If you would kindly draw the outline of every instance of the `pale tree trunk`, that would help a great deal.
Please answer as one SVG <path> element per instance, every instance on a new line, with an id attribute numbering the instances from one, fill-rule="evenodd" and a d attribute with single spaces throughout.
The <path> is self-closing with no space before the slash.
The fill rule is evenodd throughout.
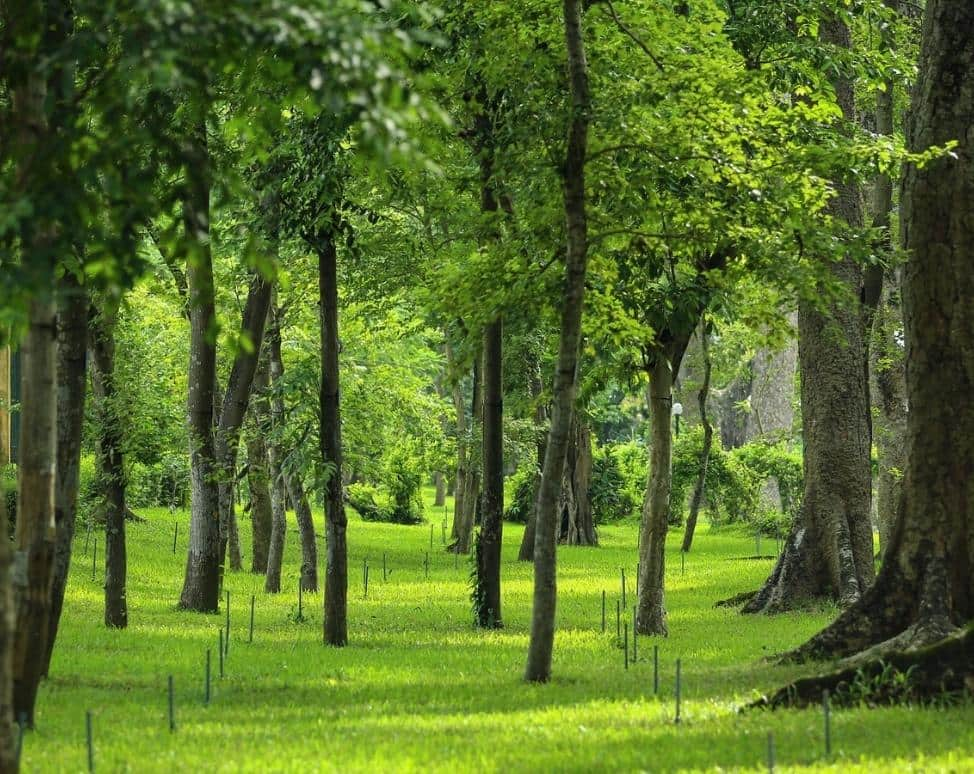
<path id="1" fill-rule="evenodd" d="M 322 463 L 330 469 L 326 486 L 326 558 L 323 633 L 325 643 L 338 647 L 347 645 L 347 549 L 346 540 L 347 524 L 342 487 L 342 452 L 339 381 L 339 354 L 337 252 L 333 233 L 329 233 L 319 252 L 319 286 L 321 349 L 320 426 L 320 450 Z"/>
<path id="2" fill-rule="evenodd" d="M 534 490 L 535 494 L 539 489 L 541 473 L 543 468 L 546 448 L 546 428 L 548 417 L 546 406 L 541 399 L 543 394 L 543 381 L 540 362 L 536 360 L 530 381 L 531 396 L 536 402 L 534 417 L 536 430 L 538 434 L 537 443 L 537 470 L 535 475 Z M 518 561 L 532 561 L 534 553 L 536 520 L 536 510 L 532 506 L 527 518 L 518 557 Z"/>
<path id="3" fill-rule="evenodd" d="M 57 536 L 54 576 L 52 585 L 50 623 L 42 671 L 43 676 L 48 675 L 61 614 L 70 564 L 72 543 L 75 532 L 80 458 L 85 399 L 88 304 L 87 292 L 78 282 L 76 275 L 66 271 L 59 284 L 58 331 L 57 466 L 55 486 L 55 519 Z"/>
<path id="4" fill-rule="evenodd" d="M 698 472 L 690 502 L 690 506 L 682 546 L 682 552 L 690 552 L 700 511 L 705 495 L 706 480 L 713 440 L 714 430 L 709 418 L 707 407 L 712 373 L 712 363 L 709 352 L 709 334 L 705 318 L 700 324 L 700 338 L 704 369 L 702 383 L 698 395 L 698 403 L 700 418 L 704 433 Z"/>
<path id="5" fill-rule="evenodd" d="M 777 350 L 763 349 L 756 354 L 751 363 L 752 375 L 750 385 L 750 411 L 747 415 L 745 434 L 746 442 L 760 437 L 785 438 L 790 437 L 794 423 L 794 406 L 793 402 L 798 361 L 798 340 L 790 339 L 783 348 Z M 793 314 L 788 317 L 792 325 L 797 325 L 797 317 Z"/>
<path id="6" fill-rule="evenodd" d="M 268 464 L 266 437 L 271 428 L 267 394 L 269 386 L 269 345 L 266 339 L 253 382 L 253 396 L 250 406 L 251 426 L 246 436 L 247 454 L 247 479 L 250 496 L 249 506 L 252 531 L 252 552 L 251 573 L 267 573 L 272 526 L 272 515 L 269 485 L 270 476 Z M 268 341 L 271 334 L 268 329 Z"/>
<path id="7" fill-rule="evenodd" d="M 503 325 L 500 319 L 487 326 L 484 333 L 483 470 L 484 481 L 483 514 L 477 554 L 477 624 L 483 628 L 498 628 L 502 627 L 501 604 L 501 564 L 504 493 L 503 452 L 503 386 L 502 375 Z"/>
<path id="8" fill-rule="evenodd" d="M 871 436 L 864 316 L 857 300 L 863 285 L 863 271 L 852 257 L 829 262 L 829 272 L 848 297 L 831 302 L 826 313 L 807 300 L 799 303 L 799 351 L 804 448 L 804 492 L 802 504 L 771 577 L 745 607 L 744 612 L 775 613 L 794 609 L 817 599 L 833 599 L 845 607 L 859 599 L 873 579 L 870 448 Z M 838 182 L 827 210 L 837 220 L 859 229 L 863 218 L 860 192 L 854 183 Z M 848 27 L 834 16 L 821 23 L 822 40 L 844 48 L 852 48 Z M 841 78 L 835 82 L 837 98 L 847 124 L 855 120 L 855 108 L 852 84 Z"/>
<path id="9" fill-rule="evenodd" d="M 482 352 L 474 361 L 470 440 L 467 446 L 466 470 L 464 479 L 463 506 L 457 528 L 457 535 L 451 549 L 457 554 L 469 554 L 472 532 L 480 507 L 481 481 L 481 471 L 483 448 L 482 442 L 483 408 L 483 379 Z"/>
<path id="10" fill-rule="evenodd" d="M 462 377 L 457 377 L 452 386 L 452 395 L 456 417 L 457 447 L 457 468 L 454 483 L 454 510 L 451 531 L 451 542 L 447 550 L 453 550 L 453 545 L 458 537 L 464 506 L 464 496 L 466 484 L 467 466 L 467 435 L 466 412 L 463 400 Z M 446 350 L 448 365 L 452 373 L 455 362 L 452 348 L 447 332 L 446 345 Z"/>
<path id="11" fill-rule="evenodd" d="M 435 492 L 434 507 L 443 507 L 446 501 L 447 487 L 447 482 L 445 474 L 441 471 L 434 471 L 434 482 Z"/>
<path id="12" fill-rule="evenodd" d="M 907 146 L 914 152 L 958 140 L 954 153 L 920 168 L 907 163 L 901 189 L 901 237 L 908 259 L 903 276 L 907 388 L 910 409 L 907 418 L 907 466 L 899 512 L 877 581 L 858 602 L 796 652 L 794 657 L 830 658 L 865 651 L 866 657 L 934 642 L 974 619 L 974 478 L 974 413 L 969 408 L 974 388 L 974 280 L 970 261 L 974 246 L 974 151 L 970 129 L 974 122 L 974 6 L 966 0 L 928 0 L 924 17 L 918 78 L 907 123 Z M 971 627 L 959 644 L 969 661 L 958 670 L 939 645 L 916 654 L 945 681 L 971 683 Z"/>
<path id="13" fill-rule="evenodd" d="M 311 509 L 300 475 L 287 469 L 280 446 L 274 451 L 280 461 L 286 493 L 294 507 L 302 548 L 302 558 L 300 584 L 304 591 L 318 591 L 317 559 L 317 545 Z M 279 312 L 275 307 L 271 312 L 271 323 L 268 333 L 268 345 L 271 383 L 276 387 L 272 393 L 271 409 L 275 427 L 281 432 L 285 421 L 285 407 L 282 394 L 279 388 L 284 372 L 281 343 Z"/>
<path id="14" fill-rule="evenodd" d="M 179 604 L 181 608 L 201 612 L 218 611 L 221 576 L 221 546 L 219 504 L 214 434 L 214 392 L 216 373 L 216 335 L 215 294 L 212 257 L 209 241 L 209 222 L 210 176 L 205 124 L 201 118 L 187 149 L 186 179 L 187 193 L 183 206 L 184 231 L 188 247 L 187 266 L 188 303 L 191 333 L 187 403 L 191 480 L 191 516 L 189 546 L 184 582 Z"/>
<path id="15" fill-rule="evenodd" d="M 556 555 L 560 490 L 574 411 L 588 252 L 585 173 L 590 106 L 590 94 L 583 33 L 583 0 L 564 0 L 563 9 L 572 113 L 567 143 L 563 184 L 567 239 L 565 283 L 562 298 L 559 350 L 553 391 L 551 424 L 537 502 L 534 559 L 534 584 L 531 629 L 525 676 L 526 681 L 546 682 L 550 679 L 554 637 L 557 594 L 556 581 Z"/>
<path id="16" fill-rule="evenodd" d="M 125 478 L 123 448 L 123 434 L 119 412 L 119 400 L 115 386 L 115 331 L 117 310 L 109 300 L 100 310 L 94 310 L 90 322 L 91 379 L 98 427 L 98 461 L 101 497 L 105 520 L 105 625 L 112 628 L 127 628 L 125 512 Z"/>
<path id="17" fill-rule="evenodd" d="M 286 492 L 278 452 L 274 444 L 267 444 L 268 464 L 270 479 L 271 526 L 265 584 L 265 592 L 278 593 L 281 589 L 281 577 L 286 535 Z"/>
<path id="18" fill-rule="evenodd" d="M 576 411 L 573 419 L 572 428 L 564 469 L 559 509 L 560 517 L 558 538 L 559 542 L 570 545 L 595 546 L 598 542 L 589 492 L 592 468 L 591 436 L 588 427 Z"/>
<path id="19" fill-rule="evenodd" d="M 221 531 L 221 557 L 229 542 L 231 570 L 242 570 L 242 563 L 234 504 L 233 491 L 236 479 L 237 455 L 241 425 L 246 415 L 261 349 L 272 290 L 273 283 L 257 274 L 252 277 L 242 316 L 241 331 L 252 343 L 251 349 L 241 348 L 235 357 L 224 395 L 215 437 L 216 460 L 220 472 L 219 489 L 219 500 Z"/>

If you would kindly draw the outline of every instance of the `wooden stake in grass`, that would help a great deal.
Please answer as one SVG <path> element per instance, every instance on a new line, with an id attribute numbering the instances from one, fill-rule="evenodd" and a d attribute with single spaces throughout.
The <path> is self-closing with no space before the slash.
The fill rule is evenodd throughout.
<path id="1" fill-rule="evenodd" d="M 363 596 L 367 598 L 368 588 L 368 565 L 367 560 L 363 560 Z"/>
<path id="2" fill-rule="evenodd" d="M 174 524 L 173 550 L 173 555 L 176 555 L 178 532 L 178 520 Z"/>
<path id="3" fill-rule="evenodd" d="M 658 695 L 659 691 L 659 650 L 658 645 L 653 645 L 653 685 L 654 695 Z"/>
<path id="4" fill-rule="evenodd" d="M 250 612 L 249 633 L 248 642 L 253 643 L 254 617 L 255 601 L 255 597 L 256 596 L 252 595 L 250 607 Z"/>
<path id="5" fill-rule="evenodd" d="M 675 716 L 675 724 L 681 724 L 681 659 L 676 659 L 676 681 L 675 685 L 676 689 L 675 698 L 676 711 Z"/>
<path id="6" fill-rule="evenodd" d="M 625 572 L 624 568 L 620 568 L 621 578 L 621 601 L 622 607 L 626 607 L 626 585 Z"/>
<path id="7" fill-rule="evenodd" d="M 832 752 L 831 735 L 831 726 L 830 695 L 827 689 L 823 691 L 822 700 L 824 727 L 824 735 L 825 751 L 826 757 L 831 757 Z"/>
<path id="8" fill-rule="evenodd" d="M 624 654 L 624 669 L 628 671 L 629 665 L 628 635 L 628 622 L 624 624 L 623 648 Z"/>
<path id="9" fill-rule="evenodd" d="M 171 733 L 175 731 L 174 693 L 174 680 L 173 675 L 168 675 L 168 705 L 169 729 Z"/>
<path id="10" fill-rule="evenodd" d="M 93 733 L 92 722 L 92 713 L 89 709 L 86 713 L 86 730 L 87 752 L 88 772 L 94 772 L 95 768 L 94 761 Z"/>
<path id="11" fill-rule="evenodd" d="M 219 676 L 222 680 L 224 676 L 224 631 L 222 626 L 219 631 Z"/>
<path id="12" fill-rule="evenodd" d="M 601 603 L 601 630 L 604 635 L 606 628 L 606 594 L 605 590 L 602 590 Z"/>
<path id="13" fill-rule="evenodd" d="M 775 769 L 775 745 L 773 732 L 768 732 L 767 739 L 768 768 L 769 774 L 773 774 Z"/>

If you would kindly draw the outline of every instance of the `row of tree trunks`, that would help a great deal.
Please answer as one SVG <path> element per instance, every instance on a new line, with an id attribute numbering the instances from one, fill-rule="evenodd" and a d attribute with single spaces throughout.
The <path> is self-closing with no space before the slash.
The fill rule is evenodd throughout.
<path id="1" fill-rule="evenodd" d="M 849 297 L 832 302 L 824 312 L 816 303 L 803 299 L 799 305 L 799 351 L 804 448 L 804 491 L 802 505 L 771 577 L 744 608 L 744 612 L 777 612 L 793 609 L 816 599 L 833 599 L 846 606 L 859 600 L 874 576 L 871 517 L 871 435 L 865 317 L 857 301 L 863 286 L 863 270 L 851 255 L 836 261 L 826 257 L 831 278 Z M 863 217 L 861 196 L 857 184 L 843 180 L 834 183 L 835 193 L 828 206 L 830 216 L 854 229 L 862 228 Z M 851 49 L 851 35 L 845 23 L 831 15 L 821 24 L 821 40 L 841 48 Z M 853 84 L 844 77 L 833 81 L 839 105 L 848 124 L 856 120 Z"/>
<path id="2" fill-rule="evenodd" d="M 118 409 L 118 399 L 115 383 L 115 329 L 117 317 L 117 305 L 107 300 L 100 310 L 91 310 L 89 342 L 92 389 L 97 417 L 99 485 L 105 517 L 105 625 L 114 628 L 125 628 L 128 622 L 126 594 L 126 574 L 127 566 L 125 531 L 126 508 L 125 499 L 125 475 L 123 449 L 123 434 Z"/>
<path id="3" fill-rule="evenodd" d="M 557 594 L 556 581 L 556 557 L 560 491 L 574 412 L 588 254 L 588 232 L 585 173 L 590 117 L 590 91 L 583 31 L 583 0 L 564 0 L 563 11 L 572 112 L 563 171 L 564 206 L 567 237 L 565 282 L 562 295 L 559 349 L 552 395 L 552 415 L 536 508 L 534 563 L 534 583 L 531 628 L 525 675 L 527 682 L 546 682 L 550 679 L 554 637 Z"/>

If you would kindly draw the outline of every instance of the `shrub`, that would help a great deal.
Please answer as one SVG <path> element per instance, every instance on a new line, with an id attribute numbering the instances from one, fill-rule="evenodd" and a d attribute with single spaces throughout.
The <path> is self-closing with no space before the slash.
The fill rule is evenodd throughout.
<path id="1" fill-rule="evenodd" d="M 534 466 L 520 468 L 505 482 L 507 490 L 506 500 L 510 503 L 504 515 L 505 520 L 518 523 L 526 523 L 535 505 L 537 491 L 536 486 L 538 473 Z"/>
<path id="2" fill-rule="evenodd" d="M 631 496 L 627 482 L 623 474 L 623 469 L 611 445 L 595 448 L 593 455 L 591 478 L 589 488 L 589 494 L 594 520 L 597 524 L 619 520 L 632 514 L 636 507 L 636 500 Z"/>

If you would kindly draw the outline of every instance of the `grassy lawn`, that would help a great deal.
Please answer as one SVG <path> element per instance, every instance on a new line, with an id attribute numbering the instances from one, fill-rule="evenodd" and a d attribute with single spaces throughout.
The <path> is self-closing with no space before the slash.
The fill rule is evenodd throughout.
<path id="1" fill-rule="evenodd" d="M 801 672 L 768 664 L 762 658 L 796 645 L 828 620 L 828 612 L 755 619 L 713 606 L 714 601 L 757 586 L 772 566 L 769 559 L 754 559 L 754 537 L 702 527 L 682 573 L 677 536 L 669 546 L 667 577 L 670 639 L 639 641 L 639 660 L 626 671 L 615 637 L 615 606 L 620 592 L 620 567 L 626 566 L 631 617 L 637 533 L 633 523 L 601 528 L 599 549 L 563 548 L 559 551 L 559 607 L 553 684 L 533 687 L 521 682 L 530 614 L 531 566 L 515 561 L 522 528 L 505 524 L 504 630 L 485 634 L 472 628 L 468 588 L 469 564 L 442 551 L 440 511 L 427 510 L 434 525 L 434 548 L 429 552 L 430 529 L 364 523 L 350 516 L 349 648 L 338 650 L 321 646 L 321 595 L 304 595 L 304 621 L 297 620 L 298 536 L 290 513 L 282 595 L 264 595 L 263 578 L 246 572 L 230 574 L 231 638 L 224 679 L 217 677 L 217 638 L 225 614 L 206 616 L 175 611 L 185 560 L 188 514 L 181 512 L 177 554 L 172 554 L 173 518 L 162 509 L 143 511 L 149 523 L 129 525 L 129 629 L 109 632 L 103 625 L 101 552 L 94 582 L 83 533 L 79 536 L 51 678 L 40 689 L 37 731 L 26 736 L 23 755 L 25 771 L 81 771 L 86 767 L 85 710 L 92 710 L 96 771 L 431 771 L 500 770 L 588 771 L 767 770 L 767 734 L 773 731 L 779 770 L 809 767 L 846 771 L 974 771 L 974 705 L 942 709 L 834 710 L 832 760 L 824 755 L 821 711 L 737 714 L 740 704 Z M 683 724 L 674 725 L 674 665 L 679 656 L 683 665 Z M 202 702 L 205 651 L 213 650 L 213 693 L 209 707 Z M 177 731 L 168 730 L 166 682 L 169 674 L 175 678 Z M 652 645 L 659 645 L 660 693 L 653 695 Z M 608 632 L 600 632 L 601 590 L 608 598 Z M 247 643 L 251 594 L 256 596 L 253 643 Z M 370 562 L 368 598 L 363 598 L 362 566 Z M 241 522 L 243 548 L 249 553 L 249 524 Z M 774 552 L 774 541 L 763 541 L 762 553 Z M 382 581 L 382 555 L 391 574 Z M 426 551 L 430 558 L 429 578 L 423 570 Z"/>

